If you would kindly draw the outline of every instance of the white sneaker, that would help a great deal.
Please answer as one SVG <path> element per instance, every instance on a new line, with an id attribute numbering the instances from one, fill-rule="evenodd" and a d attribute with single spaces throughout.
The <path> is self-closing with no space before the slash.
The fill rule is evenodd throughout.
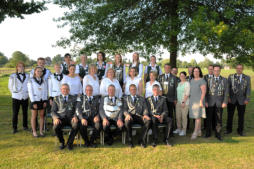
<path id="1" fill-rule="evenodd" d="M 181 133 L 180 132 L 181 130 L 180 129 L 176 129 L 176 130 L 172 132 L 175 134 Z"/>
<path id="2" fill-rule="evenodd" d="M 186 136 L 186 133 L 183 129 L 179 134 L 179 136 Z"/>

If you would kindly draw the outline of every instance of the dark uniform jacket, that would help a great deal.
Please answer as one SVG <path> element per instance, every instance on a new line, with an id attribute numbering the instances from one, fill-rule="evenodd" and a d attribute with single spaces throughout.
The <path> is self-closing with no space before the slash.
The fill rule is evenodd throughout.
<path id="1" fill-rule="evenodd" d="M 159 115 L 164 117 L 168 117 L 168 109 L 166 103 L 166 98 L 163 96 L 158 96 L 158 99 L 157 104 L 155 101 L 153 96 L 151 96 L 146 99 L 148 111 L 151 116 L 155 115 Z"/>
<path id="2" fill-rule="evenodd" d="M 144 98 L 141 96 L 136 95 L 136 97 L 135 95 L 136 99 L 135 103 L 134 100 L 133 100 L 131 95 L 129 95 L 125 97 L 123 101 L 123 106 L 124 114 L 125 116 L 130 115 L 136 115 L 138 116 L 149 115 L 147 108 L 146 102 Z"/>

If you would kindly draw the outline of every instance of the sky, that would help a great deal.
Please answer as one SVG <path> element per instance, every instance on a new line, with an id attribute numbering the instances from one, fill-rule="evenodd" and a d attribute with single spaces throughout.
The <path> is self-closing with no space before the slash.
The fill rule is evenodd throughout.
<path id="1" fill-rule="evenodd" d="M 52 58 L 58 54 L 63 55 L 70 52 L 70 48 L 53 47 L 56 43 L 61 37 L 69 37 L 70 35 L 68 27 L 62 28 L 57 28 L 58 23 L 53 21 L 53 18 L 57 18 L 64 15 L 63 14 L 65 10 L 53 4 L 47 4 L 48 10 L 42 12 L 37 14 L 27 15 L 26 14 L 25 19 L 13 18 L 6 18 L 0 25 L 0 52 L 4 53 L 9 59 L 14 51 L 20 51 L 25 54 L 31 59 L 35 60 L 39 57 L 48 57 L 48 56 Z M 183 61 L 189 61 L 194 58 L 195 58 L 197 62 L 204 60 L 204 58 L 201 54 L 198 53 L 184 56 L 179 55 L 179 59 Z M 129 53 L 124 56 L 130 59 L 133 54 Z M 161 57 L 168 58 L 169 54 L 167 52 Z M 208 58 L 215 61 L 215 60 L 210 57 Z M 91 56 L 95 58 L 95 55 Z"/>

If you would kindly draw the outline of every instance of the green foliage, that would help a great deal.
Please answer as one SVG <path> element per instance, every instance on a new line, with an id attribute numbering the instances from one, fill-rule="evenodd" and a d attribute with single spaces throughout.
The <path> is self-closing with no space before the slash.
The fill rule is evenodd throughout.
<path id="1" fill-rule="evenodd" d="M 52 62 L 53 65 L 57 63 L 59 63 L 59 64 L 63 62 L 63 57 L 59 54 L 57 54 L 57 55 L 53 57 Z"/>
<path id="2" fill-rule="evenodd" d="M 12 55 L 12 56 L 9 61 L 5 66 L 6 67 L 14 68 L 18 62 L 23 62 L 26 66 L 30 66 L 32 64 L 28 57 L 26 55 L 19 51 L 15 51 Z"/>
<path id="3" fill-rule="evenodd" d="M 46 1 L 38 2 L 34 2 L 34 0 L 30 2 L 24 2 L 24 0 L 1 0 L 0 5 L 0 23 L 7 17 L 17 17 L 23 19 L 24 19 L 24 16 L 22 15 L 27 15 L 40 12 L 47 9 L 45 6 Z"/>
<path id="4" fill-rule="evenodd" d="M 8 62 L 8 58 L 2 53 L 0 51 L 0 68 L 2 66 Z"/>
<path id="5" fill-rule="evenodd" d="M 56 21 L 64 23 L 60 26 L 70 26 L 71 37 L 62 39 L 56 43 L 60 46 L 69 46 L 72 42 L 84 45 L 83 51 L 90 53 L 102 50 L 108 53 L 113 53 L 118 52 L 122 53 L 138 51 L 147 59 L 150 54 L 161 54 L 165 48 L 170 52 L 170 62 L 175 67 L 177 54 L 180 50 L 184 54 L 188 52 L 200 52 L 205 55 L 212 53 L 216 58 L 220 58 L 224 55 L 235 57 L 244 58 L 243 61 L 248 60 L 249 64 L 253 64 L 254 20 L 254 2 L 243 0 L 212 1 L 208 0 L 161 0 L 157 1 L 151 0 L 108 0 L 104 1 L 84 0 L 54 0 L 54 3 L 68 8 L 68 12 Z"/>

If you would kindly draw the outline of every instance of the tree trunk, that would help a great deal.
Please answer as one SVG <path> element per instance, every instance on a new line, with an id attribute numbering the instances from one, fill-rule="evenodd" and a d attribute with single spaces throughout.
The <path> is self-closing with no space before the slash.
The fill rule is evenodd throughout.
<path id="1" fill-rule="evenodd" d="M 177 12 L 178 8 L 178 6 L 179 0 L 171 0 L 170 2 L 171 6 L 170 4 L 171 11 L 170 9 L 171 23 L 171 32 L 169 37 L 170 39 L 169 50 L 170 48 L 170 63 L 172 67 L 176 67 L 177 62 L 178 44 L 178 35 L 180 31 L 179 17 Z"/>

